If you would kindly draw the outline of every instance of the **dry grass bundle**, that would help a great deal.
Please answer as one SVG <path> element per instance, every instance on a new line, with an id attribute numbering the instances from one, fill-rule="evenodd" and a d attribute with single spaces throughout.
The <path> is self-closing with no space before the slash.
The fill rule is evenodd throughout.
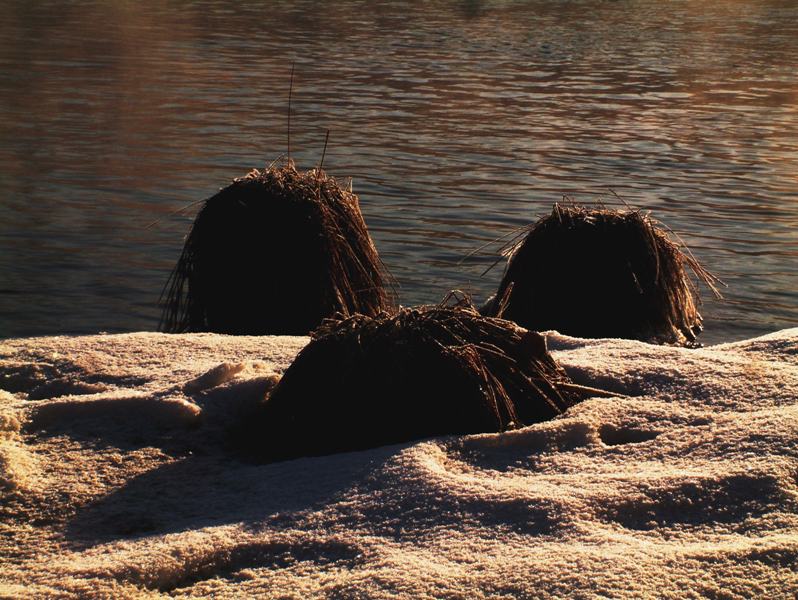
<path id="1" fill-rule="evenodd" d="M 530 226 L 523 240 L 504 249 L 509 261 L 494 300 L 486 309 L 486 314 L 499 315 L 534 331 L 557 330 L 562 333 L 582 337 L 616 337 L 668 344 L 692 345 L 702 329 L 702 318 L 698 311 L 699 298 L 696 284 L 688 274 L 687 267 L 719 297 L 715 284 L 719 281 L 679 244 L 673 241 L 656 221 L 637 210 L 592 209 L 555 204 L 552 213 Z"/>
<path id="2" fill-rule="evenodd" d="M 349 318 L 325 321 L 285 374 L 244 436 L 250 452 L 270 460 L 368 448 L 439 435 L 503 431 L 554 417 L 580 399 L 585 389 L 573 384 L 547 351 L 544 338 L 501 319 L 482 317 L 473 307 L 460 305 L 401 309 L 394 315 L 383 314 L 373 318 L 357 315 Z"/>
<path id="3" fill-rule="evenodd" d="M 289 160 L 284 166 L 252 171 L 207 200 L 197 216 L 185 243 L 184 250 L 165 288 L 166 300 L 160 329 L 167 332 L 208 331 L 233 334 L 306 334 L 331 315 L 378 314 L 390 307 L 384 269 L 364 222 L 356 195 L 318 169 L 300 173 Z"/>

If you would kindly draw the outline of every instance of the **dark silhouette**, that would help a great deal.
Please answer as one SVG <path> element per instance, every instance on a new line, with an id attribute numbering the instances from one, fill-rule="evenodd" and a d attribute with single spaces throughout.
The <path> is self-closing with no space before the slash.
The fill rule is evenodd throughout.
<path id="1" fill-rule="evenodd" d="M 368 448 L 439 435 L 504 431 L 555 417 L 580 399 L 585 388 L 576 387 L 547 351 L 544 338 L 504 320 L 482 317 L 473 307 L 440 307 L 401 310 L 394 315 L 362 316 L 327 321 L 313 334 L 311 343 L 302 350 L 255 417 L 248 420 L 245 430 L 234 433 L 246 452 L 266 461 Z"/>
<path id="2" fill-rule="evenodd" d="M 499 315 L 535 331 L 556 330 L 565 334 L 587 338 L 615 337 L 678 345 L 693 345 L 702 329 L 702 319 L 697 309 L 699 302 L 697 287 L 688 274 L 686 266 L 717 295 L 716 278 L 703 268 L 693 256 L 684 252 L 682 246 L 672 241 L 660 225 L 650 217 L 634 210 L 591 209 L 555 204 L 552 214 L 531 225 L 522 241 L 506 249 L 509 261 L 497 293 L 483 310 L 486 315 Z"/>
<path id="3" fill-rule="evenodd" d="M 166 300 L 160 329 L 171 333 L 207 331 L 231 334 L 306 334 L 319 325 L 324 318 L 339 314 L 346 316 L 356 314 L 376 315 L 390 306 L 384 269 L 361 214 L 357 196 L 317 169 L 300 173 L 290 161 L 284 166 L 252 171 L 207 200 L 197 216 L 185 243 L 184 250 L 165 288 Z"/>

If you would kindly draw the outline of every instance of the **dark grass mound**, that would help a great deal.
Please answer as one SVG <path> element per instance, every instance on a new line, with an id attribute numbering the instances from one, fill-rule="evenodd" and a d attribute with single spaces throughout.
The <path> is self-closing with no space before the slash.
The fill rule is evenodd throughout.
<path id="1" fill-rule="evenodd" d="M 439 435 L 502 431 L 555 417 L 579 399 L 579 390 L 546 350 L 544 338 L 500 319 L 482 317 L 473 307 L 441 307 L 401 310 L 396 314 L 372 318 L 359 315 L 341 320 L 328 320 L 312 334 L 312 341 L 302 350 L 265 403 L 259 415 L 248 423 L 247 431 L 239 434 L 248 452 L 266 461 L 368 448 Z"/>
<path id="2" fill-rule="evenodd" d="M 714 284 L 718 280 L 704 269 L 693 256 L 685 253 L 654 220 L 638 211 L 628 210 L 594 209 L 556 204 L 551 214 L 531 226 L 523 240 L 506 251 L 509 261 L 495 298 L 484 312 L 511 320 L 526 328 L 537 331 L 554 330 L 570 335 L 589 338 L 616 337 L 659 343 L 693 345 L 702 329 L 702 319 L 697 309 L 699 302 L 697 286 L 687 273 L 687 267 L 717 295 Z"/>
<path id="3" fill-rule="evenodd" d="M 284 166 L 252 171 L 207 200 L 197 216 L 185 243 L 182 255 L 165 288 L 166 301 L 160 328 L 167 332 L 188 332 L 207 331 L 232 334 L 306 334 L 320 324 L 323 319 L 338 313 L 376 315 L 390 307 L 383 268 L 360 211 L 357 195 L 341 187 L 334 179 L 316 170 L 301 172 L 290 162 Z"/>

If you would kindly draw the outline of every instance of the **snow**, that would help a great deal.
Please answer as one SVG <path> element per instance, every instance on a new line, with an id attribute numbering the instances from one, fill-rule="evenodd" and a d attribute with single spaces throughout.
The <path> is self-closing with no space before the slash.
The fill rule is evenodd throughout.
<path id="1" fill-rule="evenodd" d="M 796 597 L 798 587 L 798 328 L 747 341 L 692 350 L 618 340 L 584 340 L 548 333 L 548 346 L 578 383 L 614 391 L 618 397 L 588 399 L 558 419 L 509 433 L 439 438 L 357 452 L 264 465 L 246 463 L 228 452 L 228 432 L 261 400 L 308 339 L 299 337 L 232 337 L 208 334 L 168 335 L 151 333 L 5 340 L 0 347 L 0 597 L 117 597 L 174 595 L 187 597 L 480 598 Z"/>

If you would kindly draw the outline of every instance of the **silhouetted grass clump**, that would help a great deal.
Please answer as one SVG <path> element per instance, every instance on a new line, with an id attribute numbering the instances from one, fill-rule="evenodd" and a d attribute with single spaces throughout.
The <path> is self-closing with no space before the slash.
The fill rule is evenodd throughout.
<path id="1" fill-rule="evenodd" d="M 312 335 L 312 340 L 299 354 L 256 417 L 249 422 L 245 445 L 257 456 L 271 460 L 368 448 L 438 435 L 504 431 L 557 416 L 581 398 L 579 389 L 548 353 L 543 337 L 502 319 L 482 317 L 472 306 L 443 306 L 401 309 L 393 315 L 362 316 L 326 320 Z"/>
<path id="2" fill-rule="evenodd" d="M 384 270 L 361 213 L 357 196 L 320 170 L 298 171 L 290 160 L 286 165 L 250 172 L 207 200 L 195 219 L 180 258 L 165 288 L 165 305 L 160 328 L 167 332 L 190 332 L 207 331 L 232 334 L 306 334 L 331 315 L 378 314 L 390 307 Z"/>
<path id="3" fill-rule="evenodd" d="M 639 211 L 555 205 L 552 213 L 530 226 L 523 239 L 504 250 L 509 260 L 495 298 L 483 312 L 511 320 L 526 328 L 537 331 L 554 330 L 570 335 L 589 338 L 612 337 L 635 339 L 658 343 L 685 345 L 695 344 L 702 327 L 697 286 L 688 273 L 688 268 L 716 294 L 716 280 L 682 245 L 675 243 L 655 220 Z"/>

